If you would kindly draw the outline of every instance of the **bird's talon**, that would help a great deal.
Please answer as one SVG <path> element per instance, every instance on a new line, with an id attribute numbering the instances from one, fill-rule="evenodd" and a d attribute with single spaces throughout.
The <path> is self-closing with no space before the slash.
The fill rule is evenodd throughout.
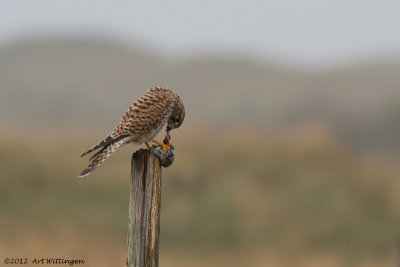
<path id="1" fill-rule="evenodd" d="M 169 149 L 171 146 L 171 144 L 167 143 L 169 144 L 165 144 L 160 142 L 156 140 L 151 141 L 157 144 L 157 145 L 163 149 L 164 153 L 165 156 L 168 148 Z"/>
<path id="2" fill-rule="evenodd" d="M 165 156 L 168 148 L 169 149 L 170 148 L 170 144 L 163 144 L 162 146 L 164 153 Z"/>

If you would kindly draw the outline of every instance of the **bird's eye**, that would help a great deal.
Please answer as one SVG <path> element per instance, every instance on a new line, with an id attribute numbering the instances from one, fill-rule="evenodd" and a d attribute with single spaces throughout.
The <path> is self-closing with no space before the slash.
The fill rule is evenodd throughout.
<path id="1" fill-rule="evenodd" d="M 175 120 L 175 124 L 178 124 L 176 125 L 180 124 L 180 121 L 177 117 Z"/>

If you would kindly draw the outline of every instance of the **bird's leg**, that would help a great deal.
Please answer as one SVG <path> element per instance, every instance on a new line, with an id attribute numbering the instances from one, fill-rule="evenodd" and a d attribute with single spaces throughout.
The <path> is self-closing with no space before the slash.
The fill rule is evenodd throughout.
<path id="1" fill-rule="evenodd" d="M 145 144 L 150 151 L 151 149 L 151 147 L 146 141 Z"/>
<path id="2" fill-rule="evenodd" d="M 156 144 L 162 148 L 163 148 L 164 152 L 164 155 L 166 155 L 166 150 L 172 145 L 170 144 L 166 144 L 162 143 L 157 140 L 152 140 L 152 142 L 156 143 Z"/>

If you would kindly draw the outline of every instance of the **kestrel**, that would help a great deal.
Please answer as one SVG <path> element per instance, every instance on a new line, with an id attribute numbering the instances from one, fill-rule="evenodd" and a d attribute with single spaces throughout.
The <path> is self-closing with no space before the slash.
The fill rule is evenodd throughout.
<path id="1" fill-rule="evenodd" d="M 88 167 L 78 177 L 84 177 L 90 173 L 103 162 L 117 149 L 123 144 L 134 142 L 133 143 L 141 144 L 143 141 L 150 150 L 148 142 L 152 142 L 156 143 L 164 149 L 164 153 L 170 145 L 170 131 L 179 127 L 183 122 L 185 115 L 185 108 L 178 94 L 170 89 L 158 87 L 153 87 L 131 105 L 126 113 L 122 116 L 121 121 L 112 133 L 99 143 L 91 148 L 80 156 L 82 157 L 93 151 L 98 150 L 91 158 Z M 155 137 L 166 124 L 166 136 L 163 143 L 153 139 Z"/>

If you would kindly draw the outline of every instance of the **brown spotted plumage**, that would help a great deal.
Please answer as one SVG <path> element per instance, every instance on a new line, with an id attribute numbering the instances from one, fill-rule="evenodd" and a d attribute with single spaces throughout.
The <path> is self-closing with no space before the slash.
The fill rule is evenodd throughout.
<path id="1" fill-rule="evenodd" d="M 112 133 L 98 144 L 94 146 L 80 156 L 84 156 L 93 151 L 98 150 L 90 159 L 90 163 L 86 169 L 79 176 L 84 177 L 94 170 L 99 165 L 103 162 L 117 149 L 123 144 L 132 142 L 137 144 L 150 142 L 160 131 L 167 124 L 167 136 L 164 141 L 165 145 L 169 145 L 169 131 L 179 127 L 183 122 L 185 115 L 185 111 L 184 106 L 178 94 L 168 88 L 154 87 L 147 91 L 145 95 L 136 100 L 129 108 L 123 116 L 120 123 Z"/>

